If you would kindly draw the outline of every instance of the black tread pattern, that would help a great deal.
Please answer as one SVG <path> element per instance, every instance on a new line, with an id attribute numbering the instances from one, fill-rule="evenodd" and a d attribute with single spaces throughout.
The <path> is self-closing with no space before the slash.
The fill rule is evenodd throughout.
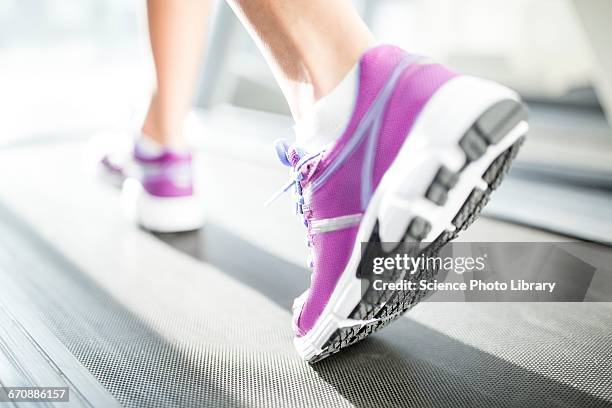
<path id="1" fill-rule="evenodd" d="M 330 338 L 323 347 L 323 352 L 308 361 L 315 363 L 365 338 L 394 321 L 419 302 L 427 295 L 426 291 L 417 289 L 410 291 L 374 291 L 371 282 L 375 279 L 381 279 L 380 275 L 375 277 L 360 265 L 356 277 L 368 281 L 362 299 L 348 318 L 358 320 L 377 319 L 370 323 L 340 328 Z M 474 189 L 452 221 L 456 231 L 445 231 L 432 242 L 420 246 L 416 255 L 436 256 L 445 245 L 457 237 L 460 231 L 467 229 L 475 220 L 488 202 L 490 194 L 499 186 L 526 137 L 522 136 L 517 142 L 497 157 L 481 177 L 489 184 L 487 190 Z M 526 110 L 522 103 L 512 100 L 507 100 L 495 104 L 484 113 L 465 134 L 459 143 L 466 156 L 466 165 L 482 156 L 489 145 L 497 142 L 520 122 L 526 118 Z M 459 175 L 452 172 L 445 167 L 440 167 L 424 197 L 439 205 L 444 205 L 448 191 L 454 187 L 457 182 Z M 410 222 L 402 239 L 403 242 L 421 242 L 430 231 L 431 226 L 427 220 L 417 217 Z M 372 259 L 373 251 L 380 251 L 380 237 L 377 222 L 365 249 L 364 258 Z M 418 281 L 425 279 L 431 281 L 438 274 L 436 270 L 421 269 L 407 279 Z M 390 271 L 388 275 L 381 277 L 387 281 L 396 281 L 402 278 L 399 271 Z M 383 255 L 390 256 L 396 248 Z"/>
<path id="2" fill-rule="evenodd" d="M 451 171 L 446 166 L 441 166 L 435 176 L 425 195 L 427 199 L 438 205 L 444 205 L 446 202 L 448 197 L 448 193 L 456 184 L 459 178 L 459 174 Z"/>
<path id="3" fill-rule="evenodd" d="M 504 100 L 494 105 L 487 110 L 486 114 L 482 115 L 476 122 L 475 127 L 480 135 L 481 135 L 487 140 L 488 144 L 494 144 L 498 142 L 519 122 L 527 119 L 527 111 L 524 105 L 512 100 Z"/>

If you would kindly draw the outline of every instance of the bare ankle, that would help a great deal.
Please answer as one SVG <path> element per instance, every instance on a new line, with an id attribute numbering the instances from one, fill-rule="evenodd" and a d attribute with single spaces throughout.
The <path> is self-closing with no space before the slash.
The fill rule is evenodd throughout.
<path id="1" fill-rule="evenodd" d="M 156 95 L 151 100 L 149 108 L 141 129 L 141 133 L 148 138 L 162 146 L 177 147 L 181 147 L 185 145 L 183 133 L 183 119 L 170 119 L 168 115 L 161 114 L 157 101 Z"/>

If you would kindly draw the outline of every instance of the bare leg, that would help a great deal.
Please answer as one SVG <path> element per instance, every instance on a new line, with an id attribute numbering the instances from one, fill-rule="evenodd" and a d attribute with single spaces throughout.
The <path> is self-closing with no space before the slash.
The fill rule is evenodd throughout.
<path id="1" fill-rule="evenodd" d="M 184 119 L 190 108 L 203 46 L 207 15 L 209 10 L 209 0 L 147 0 L 150 40 L 154 59 L 157 81 L 156 91 L 151 101 L 142 129 L 143 133 L 160 144 L 175 146 L 183 146 L 182 131 Z"/>
<path id="2" fill-rule="evenodd" d="M 309 108 L 313 102 L 324 96 L 336 86 L 356 62 L 364 51 L 374 44 L 373 36 L 354 8 L 349 0 L 228 0 L 251 34 L 267 59 L 288 102 L 294 117 L 298 119 L 303 111 Z"/>

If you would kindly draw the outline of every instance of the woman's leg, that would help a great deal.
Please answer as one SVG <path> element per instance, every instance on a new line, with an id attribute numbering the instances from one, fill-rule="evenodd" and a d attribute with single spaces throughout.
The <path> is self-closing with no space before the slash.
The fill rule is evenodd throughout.
<path id="1" fill-rule="evenodd" d="M 208 12 L 209 0 L 147 0 L 150 40 L 156 73 L 156 89 L 151 101 L 139 136 L 128 158 L 124 151 L 106 153 L 101 161 L 104 171 L 118 184 L 122 185 L 125 205 L 131 218 L 147 229 L 159 232 L 178 232 L 199 228 L 203 223 L 201 202 L 195 188 L 191 149 L 186 148 L 183 133 L 184 120 L 191 106 L 193 92 L 204 43 L 205 22 Z M 131 171 L 133 165 L 140 166 L 143 171 Z"/>
<path id="2" fill-rule="evenodd" d="M 244 23 L 268 61 L 287 100 L 294 117 L 298 120 L 304 111 L 309 109 L 313 102 L 323 97 L 339 83 L 367 48 L 371 47 L 374 42 L 373 36 L 349 0 L 229 0 L 230 4 Z"/>
<path id="3" fill-rule="evenodd" d="M 206 21 L 210 2 L 206 0 L 148 0 L 147 4 L 150 40 L 156 72 L 156 90 L 149 107 L 142 129 L 143 134 L 162 145 L 177 146 L 183 145 L 182 130 L 184 119 L 190 108 L 197 77 L 197 72 L 203 49 Z"/>

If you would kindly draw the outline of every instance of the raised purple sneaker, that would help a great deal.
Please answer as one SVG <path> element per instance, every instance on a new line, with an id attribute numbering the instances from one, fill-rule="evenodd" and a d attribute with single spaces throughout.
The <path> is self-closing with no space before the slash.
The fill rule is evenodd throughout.
<path id="1" fill-rule="evenodd" d="M 484 205 L 491 191 L 497 187 L 527 132 L 526 111 L 515 92 L 490 81 L 456 74 L 443 66 L 409 54 L 394 46 L 380 46 L 365 52 L 359 63 L 359 90 L 352 117 L 340 139 L 321 152 L 305 152 L 282 143 L 276 145 L 281 161 L 292 168 L 294 189 L 297 195 L 297 212 L 302 214 L 308 230 L 312 272 L 310 288 L 294 302 L 295 347 L 304 359 L 314 363 L 367 336 L 398 317 L 419 300 L 423 293 L 404 291 L 362 291 L 362 280 L 375 278 L 358 272 L 361 259 L 361 243 L 415 241 L 441 247 L 471 223 Z"/>
<path id="2" fill-rule="evenodd" d="M 179 232 L 199 229 L 203 224 L 203 214 L 201 202 L 194 189 L 193 176 L 193 158 L 190 152 L 163 150 L 160 154 L 152 156 L 143 153 L 136 144 L 130 156 L 106 154 L 101 160 L 101 166 L 108 177 L 116 184 L 122 184 L 122 202 L 128 215 L 146 229 L 157 232 Z"/>

